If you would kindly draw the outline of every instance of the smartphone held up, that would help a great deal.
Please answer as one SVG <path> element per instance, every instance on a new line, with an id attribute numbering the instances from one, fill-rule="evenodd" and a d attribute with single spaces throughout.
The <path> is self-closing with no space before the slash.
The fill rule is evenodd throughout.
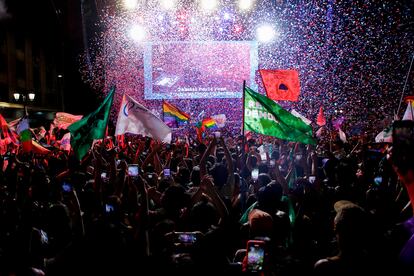
<path id="1" fill-rule="evenodd" d="M 257 181 L 258 179 L 259 174 L 259 170 L 256 168 L 254 169 L 253 169 L 251 173 L 251 177 L 253 181 Z"/>
<path id="2" fill-rule="evenodd" d="M 196 242 L 197 241 L 197 237 L 196 233 L 192 232 L 176 232 L 176 242 L 183 244 L 192 244 Z"/>
<path id="3" fill-rule="evenodd" d="M 139 168 L 137 164 L 132 164 L 128 165 L 128 175 L 132 177 L 137 177 L 139 174 Z"/>
<path id="4" fill-rule="evenodd" d="M 72 192 L 73 188 L 73 186 L 69 183 L 65 182 L 64 181 L 62 185 L 62 189 L 65 193 L 69 193 Z"/>
<path id="5" fill-rule="evenodd" d="M 250 272 L 258 272 L 263 271 L 265 259 L 265 242 L 260 240 L 249 240 L 247 243 L 247 270 Z"/>
<path id="6" fill-rule="evenodd" d="M 164 177 L 170 177 L 171 175 L 171 173 L 170 168 L 164 168 L 163 173 Z"/>

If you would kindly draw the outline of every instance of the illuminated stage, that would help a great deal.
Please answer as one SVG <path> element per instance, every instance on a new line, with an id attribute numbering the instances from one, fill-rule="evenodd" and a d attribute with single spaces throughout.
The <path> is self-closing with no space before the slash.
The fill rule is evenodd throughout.
<path id="1" fill-rule="evenodd" d="M 121 96 L 126 93 L 159 115 L 162 110 L 162 100 L 167 100 L 190 114 L 194 120 L 198 120 L 197 116 L 204 111 L 206 117 L 224 112 L 232 121 L 240 122 L 242 113 L 241 93 L 243 80 L 252 88 L 260 93 L 266 94 L 257 69 L 293 69 L 298 71 L 300 82 L 300 96 L 297 102 L 282 101 L 278 103 L 288 110 L 294 109 L 311 120 L 318 114 L 319 108 L 323 107 L 328 116 L 337 117 L 347 113 L 347 121 L 353 124 L 361 124 L 368 113 L 379 120 L 397 108 L 393 101 L 383 101 L 387 98 L 395 98 L 396 87 L 400 87 L 408 67 L 412 40 L 406 39 L 408 33 L 401 32 L 396 40 L 393 28 L 385 28 L 379 23 L 361 20 L 360 13 L 366 13 L 368 18 L 377 13 L 381 16 L 384 6 L 378 1 L 369 9 L 355 5 L 351 9 L 346 3 L 332 2 L 327 6 L 325 2 L 237 0 L 222 1 L 214 0 L 180 1 L 158 0 L 126 0 L 122 1 L 104 1 L 99 16 L 100 30 L 90 35 L 95 38 L 85 54 L 81 71 L 85 81 L 97 91 L 99 97 L 103 97 L 112 86 L 116 86 L 113 114 L 119 106 Z M 393 13 L 390 22 L 400 22 L 401 13 Z M 384 41 L 381 47 L 371 47 L 378 41 Z M 378 113 L 373 107 L 386 106 Z M 371 26 L 370 32 L 360 26 Z M 388 71 L 383 68 L 394 68 Z"/>
<path id="2" fill-rule="evenodd" d="M 253 41 L 176 41 L 178 42 L 150 43 L 145 45 L 144 56 L 144 74 L 145 78 L 144 91 L 144 99 L 188 99 L 211 98 L 241 98 L 243 81 L 246 80 L 247 84 L 256 90 L 255 78 L 255 74 L 258 68 L 258 51 L 257 42 Z"/>

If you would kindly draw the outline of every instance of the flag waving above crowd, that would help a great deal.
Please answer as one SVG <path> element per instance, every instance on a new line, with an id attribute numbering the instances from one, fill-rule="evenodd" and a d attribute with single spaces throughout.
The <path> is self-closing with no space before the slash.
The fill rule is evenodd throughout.
<path id="1" fill-rule="evenodd" d="M 262 134 L 276 137 L 280 139 L 308 144 L 314 144 L 316 143 L 312 136 L 312 128 L 301 120 L 301 119 L 293 115 L 287 111 L 270 99 L 246 87 L 245 89 L 244 106 L 244 124 L 245 130 L 250 130 Z"/>
<path id="2" fill-rule="evenodd" d="M 177 128 L 183 125 L 189 121 L 190 117 L 191 116 L 181 110 L 177 107 L 165 101 L 163 101 L 163 106 L 164 120 L 165 124 L 171 128 Z"/>
<path id="3" fill-rule="evenodd" d="M 92 144 L 94 139 L 102 139 L 104 136 L 108 121 L 110 109 L 112 105 L 115 89 L 116 88 L 112 88 L 110 92 L 105 99 L 101 105 L 93 112 L 88 115 L 82 119 L 70 125 L 68 128 L 71 134 L 71 146 L 75 153 L 76 157 L 80 160 L 84 157 L 90 148 Z"/>
<path id="4" fill-rule="evenodd" d="M 300 86 L 299 75 L 296 70 L 272 70 L 262 69 L 259 70 L 268 98 L 281 101 L 281 100 L 290 101 L 297 101 L 300 94 Z"/>
<path id="5" fill-rule="evenodd" d="M 318 126 L 322 126 L 326 125 L 326 119 L 324 114 L 323 107 L 320 107 L 319 112 L 317 116 L 317 124 Z"/>
<path id="6" fill-rule="evenodd" d="M 57 112 L 54 120 L 53 123 L 56 127 L 63 129 L 67 129 L 69 125 L 73 124 L 75 122 L 79 121 L 84 116 L 80 115 L 73 115 L 68 113 L 62 112 Z"/>
<path id="7" fill-rule="evenodd" d="M 2 115 L 0 115 L 0 132 L 1 130 L 0 137 L 1 141 L 2 139 L 6 140 L 6 142 L 7 144 L 11 142 L 16 143 L 17 141 L 17 136 L 14 131 L 12 131 L 6 121 Z"/>
<path id="8" fill-rule="evenodd" d="M 19 134 L 20 138 L 20 143 L 21 141 L 23 147 L 23 151 L 27 152 L 31 151 L 32 143 L 31 130 L 30 132 L 29 122 L 28 118 L 25 115 L 19 122 L 17 126 L 17 133 Z"/>
<path id="9" fill-rule="evenodd" d="M 152 113 L 146 108 L 127 95 L 124 95 L 122 101 L 121 106 L 118 117 L 115 133 L 115 135 L 119 135 L 127 133 L 138 134 L 156 139 L 163 142 L 170 143 L 172 138 L 172 134 L 171 130 L 165 123 Z"/>

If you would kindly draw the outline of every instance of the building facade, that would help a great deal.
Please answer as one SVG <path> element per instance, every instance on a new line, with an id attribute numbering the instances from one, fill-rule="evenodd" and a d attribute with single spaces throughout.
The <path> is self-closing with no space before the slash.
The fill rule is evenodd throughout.
<path id="1" fill-rule="evenodd" d="M 62 39 L 59 30 L 59 26 L 48 13 L 53 12 L 50 7 L 33 6 L 33 9 L 27 8 L 22 9 L 17 5 L 8 5 L 8 14 L 0 20 L 0 112 L 10 118 L 18 117 L 22 111 L 22 106 L 27 104 L 29 111 L 44 112 L 50 112 L 63 109 L 63 64 L 64 56 Z M 35 101 L 30 101 L 23 96 L 16 100 L 14 96 L 15 92 L 24 95 L 35 93 Z"/>

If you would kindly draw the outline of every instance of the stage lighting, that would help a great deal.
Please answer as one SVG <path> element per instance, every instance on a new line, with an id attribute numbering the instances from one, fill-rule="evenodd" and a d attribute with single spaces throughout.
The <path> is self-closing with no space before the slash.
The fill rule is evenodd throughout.
<path id="1" fill-rule="evenodd" d="M 124 0 L 124 6 L 126 9 L 133 10 L 136 8 L 137 8 L 138 4 L 138 0 Z"/>
<path id="2" fill-rule="evenodd" d="M 243 27 L 240 25 L 235 25 L 234 28 L 234 33 L 237 34 L 241 34 L 243 30 Z"/>
<path id="3" fill-rule="evenodd" d="M 239 8 L 242 10 L 248 10 L 252 7 L 253 3 L 253 0 L 239 0 Z"/>
<path id="4" fill-rule="evenodd" d="M 133 26 L 132 26 L 129 32 L 130 37 L 135 41 L 138 42 L 144 41 L 146 37 L 146 31 L 144 27 L 140 25 L 135 25 Z"/>
<path id="5" fill-rule="evenodd" d="M 275 30 L 271 25 L 263 25 L 259 27 L 258 26 L 256 33 L 257 39 L 259 42 L 266 43 L 270 42 L 274 40 L 278 34 Z"/>
<path id="6" fill-rule="evenodd" d="M 201 0 L 201 6 L 203 10 L 207 11 L 211 11 L 218 7 L 218 1 L 216 0 Z"/>
<path id="7" fill-rule="evenodd" d="M 230 15 L 227 11 L 225 14 L 224 12 L 223 19 L 226 20 L 230 20 L 231 18 L 231 13 Z"/>
<path id="8" fill-rule="evenodd" d="M 161 0 L 161 7 L 166 10 L 170 10 L 174 8 L 176 5 L 176 0 Z"/>

